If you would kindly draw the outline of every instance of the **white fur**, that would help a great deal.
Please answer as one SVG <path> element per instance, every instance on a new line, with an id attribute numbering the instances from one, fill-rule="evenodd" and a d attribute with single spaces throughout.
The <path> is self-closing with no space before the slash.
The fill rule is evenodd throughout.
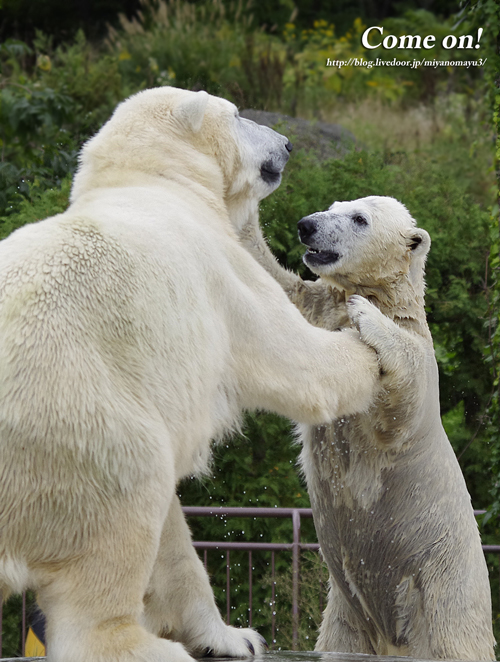
<path id="1" fill-rule="evenodd" d="M 263 408 L 313 424 L 365 409 L 379 385 L 376 355 L 351 332 L 333 334 L 309 325 L 274 281 L 239 243 L 234 230 L 258 209 L 258 201 L 277 187 L 288 156 L 286 137 L 239 118 L 235 106 L 222 99 L 171 88 L 144 91 L 120 105 L 109 122 L 84 146 L 68 212 L 15 231 L 0 247 L 0 591 L 35 588 L 47 620 L 49 662 L 187 662 L 189 655 L 211 649 L 218 655 L 242 657 L 264 649 L 258 634 L 225 626 L 216 607 L 207 576 L 196 555 L 175 494 L 176 482 L 184 476 L 206 470 L 212 441 L 236 429 L 244 409 Z"/>
<path id="2" fill-rule="evenodd" d="M 494 660 L 490 591 L 488 573 L 466 485 L 440 420 L 438 372 L 424 309 L 424 263 L 430 244 L 429 235 L 418 227 L 404 206 L 392 198 L 374 196 L 359 200 L 335 203 L 326 211 L 312 214 L 299 222 L 299 231 L 308 248 L 304 260 L 321 278 L 315 282 L 305 282 L 279 266 L 263 241 L 256 216 L 243 228 L 242 235 L 249 250 L 282 285 L 289 296 L 311 323 L 331 329 L 355 326 L 365 342 L 376 350 L 381 365 L 383 389 L 367 412 L 340 418 L 328 426 L 300 426 L 303 448 L 301 459 L 309 490 L 318 537 L 330 572 L 330 594 L 316 650 L 411 656 L 419 659 Z"/>

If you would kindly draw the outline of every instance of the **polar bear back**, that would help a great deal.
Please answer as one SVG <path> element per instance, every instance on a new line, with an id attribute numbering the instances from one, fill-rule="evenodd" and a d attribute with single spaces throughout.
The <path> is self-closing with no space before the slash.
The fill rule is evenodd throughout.
<path id="1" fill-rule="evenodd" d="M 120 417 L 125 417 L 141 403 L 154 403 L 162 410 L 158 423 L 178 431 L 177 445 L 190 444 L 194 453 L 198 439 L 214 438 L 222 428 L 234 426 L 237 416 L 235 406 L 236 393 L 231 393 L 230 345 L 226 323 L 216 298 L 235 296 L 238 285 L 225 276 L 225 259 L 218 240 L 208 230 L 200 233 L 194 218 L 190 224 L 185 203 L 173 204 L 169 222 L 159 229 L 153 201 L 145 199 L 139 233 L 133 212 L 127 217 L 127 191 L 116 190 L 109 193 L 109 209 L 101 202 L 97 216 L 91 205 L 77 205 L 71 212 L 20 230 L 1 245 L 2 309 L 2 340 L 0 352 L 10 359 L 23 340 L 18 362 L 2 361 L 3 374 L 10 370 L 15 382 L 18 370 L 32 370 L 23 383 L 26 400 L 40 405 L 31 407 L 34 416 L 44 416 L 42 397 L 50 389 L 64 410 L 65 400 L 70 397 L 73 411 L 77 408 L 89 423 L 101 411 L 102 418 L 107 418 L 106 407 L 117 410 L 117 392 L 122 398 Z M 70 381 L 81 380 L 81 403 L 76 392 L 67 393 L 63 372 Z M 11 312 L 25 319 L 25 330 L 9 324 Z M 207 275 L 207 260 L 192 261 L 193 253 L 210 255 L 210 271 Z M 213 287 L 214 280 L 226 284 L 225 293 Z M 199 402 L 194 419 L 191 413 L 193 399 Z M 219 388 L 221 383 L 226 384 L 226 395 L 222 397 Z M 2 382 L 7 395 L 11 390 L 7 379 Z M 26 354 L 26 346 L 37 360 L 32 362 Z M 179 305 L 190 309 L 179 316 Z M 84 384 L 93 384 L 93 390 L 90 394 Z M 137 204 L 137 191 L 132 198 Z M 187 259 L 192 266 L 186 270 Z M 183 217 L 182 226 L 176 222 Z"/>

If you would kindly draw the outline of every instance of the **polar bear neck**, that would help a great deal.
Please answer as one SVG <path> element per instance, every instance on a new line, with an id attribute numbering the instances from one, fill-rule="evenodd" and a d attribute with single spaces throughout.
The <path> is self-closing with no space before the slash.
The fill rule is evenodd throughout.
<path id="1" fill-rule="evenodd" d="M 358 294 L 368 299 L 379 308 L 381 312 L 399 325 L 430 339 L 430 332 L 427 324 L 425 312 L 424 289 L 423 273 L 419 285 L 415 286 L 410 278 L 409 274 L 400 274 L 375 282 L 354 282 L 347 277 L 336 274 L 333 281 L 329 283 L 332 288 L 340 290 L 346 299 L 353 294 Z"/>

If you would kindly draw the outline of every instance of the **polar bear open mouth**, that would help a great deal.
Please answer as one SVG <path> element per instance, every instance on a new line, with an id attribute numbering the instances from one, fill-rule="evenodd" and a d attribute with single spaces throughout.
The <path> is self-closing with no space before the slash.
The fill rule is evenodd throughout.
<path id="1" fill-rule="evenodd" d="M 260 170 L 262 178 L 267 184 L 273 184 L 277 183 L 280 179 L 283 169 L 279 166 L 270 160 L 264 162 L 261 166 Z"/>
<path id="2" fill-rule="evenodd" d="M 324 251 L 308 247 L 308 249 L 304 255 L 303 260 L 306 265 L 312 267 L 316 266 L 332 264 L 338 261 L 341 257 L 339 253 L 331 251 Z"/>

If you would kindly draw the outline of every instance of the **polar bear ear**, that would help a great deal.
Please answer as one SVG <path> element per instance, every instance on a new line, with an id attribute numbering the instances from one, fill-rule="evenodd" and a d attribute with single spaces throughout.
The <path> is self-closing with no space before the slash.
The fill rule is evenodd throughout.
<path id="1" fill-rule="evenodd" d="M 410 248 L 412 256 L 416 256 L 425 257 L 430 249 L 431 242 L 430 235 L 424 230 L 420 228 L 415 228 L 406 236 L 406 245 Z"/>
<path id="2" fill-rule="evenodd" d="M 183 101 L 174 109 L 173 114 L 187 129 L 195 133 L 199 132 L 201 128 L 203 120 L 209 97 L 209 94 L 204 91 L 200 91 L 189 95 L 187 99 Z"/>

